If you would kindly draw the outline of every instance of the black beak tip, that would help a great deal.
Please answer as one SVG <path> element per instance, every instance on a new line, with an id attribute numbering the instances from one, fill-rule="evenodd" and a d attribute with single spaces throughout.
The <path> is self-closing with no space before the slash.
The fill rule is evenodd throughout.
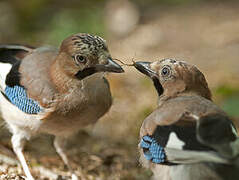
<path id="1" fill-rule="evenodd" d="M 124 71 L 124 69 L 117 63 L 111 59 L 110 60 L 109 58 L 108 63 L 109 64 L 105 65 L 106 71 L 110 72 L 119 73 L 123 73 Z"/>
<path id="2" fill-rule="evenodd" d="M 116 73 L 124 73 L 125 71 L 124 70 L 121 66 L 118 68 L 118 72 Z"/>
<path id="3" fill-rule="evenodd" d="M 134 64 L 133 64 L 136 69 L 142 73 L 148 75 L 149 74 L 150 66 L 150 62 L 137 61 L 139 62 L 134 62 Z"/>

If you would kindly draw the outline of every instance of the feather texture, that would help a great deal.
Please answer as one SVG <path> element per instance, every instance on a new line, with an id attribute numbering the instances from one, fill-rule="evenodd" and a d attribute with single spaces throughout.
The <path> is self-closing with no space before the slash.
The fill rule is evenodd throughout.
<path id="1" fill-rule="evenodd" d="M 145 167 L 149 167 L 154 173 L 155 179 L 174 180 L 188 180 L 215 179 L 220 180 L 224 179 L 237 180 L 239 176 L 238 174 L 239 166 L 239 139 L 232 122 L 222 110 L 211 101 L 211 93 L 209 89 L 205 78 L 201 72 L 195 67 L 185 62 L 168 59 L 164 59 L 153 63 L 147 62 L 135 62 L 134 66 L 141 72 L 145 74 L 151 78 L 159 95 L 159 105 L 144 121 L 140 130 L 140 145 L 141 161 Z M 162 87 L 160 91 L 158 87 Z"/>
<path id="2" fill-rule="evenodd" d="M 79 33 L 66 38 L 61 44 L 59 49 L 50 47 L 30 48 L 32 47 L 17 45 L 0 45 L 0 67 L 5 70 L 0 72 L 0 106 L 3 118 L 6 122 L 13 135 L 11 139 L 14 151 L 18 157 L 20 162 L 27 177 L 30 180 L 34 179 L 30 171 L 23 154 L 24 144 L 25 140 L 38 133 L 45 133 L 55 135 L 54 145 L 57 152 L 72 173 L 72 179 L 78 180 L 71 167 L 64 149 L 64 142 L 67 137 L 75 133 L 80 129 L 90 124 L 94 123 L 108 111 L 112 104 L 112 100 L 109 83 L 102 74 L 102 72 L 112 72 L 121 73 L 123 70 L 120 65 L 113 61 L 104 40 L 99 37 L 83 33 Z"/>
<path id="3" fill-rule="evenodd" d="M 32 99 L 31 99 L 28 97 L 24 88 L 20 86 L 16 86 L 12 87 L 7 86 L 5 89 L 5 94 L 10 101 L 12 103 L 16 106 L 22 111 L 28 114 L 36 114 L 42 111 L 42 109 L 38 103 Z"/>

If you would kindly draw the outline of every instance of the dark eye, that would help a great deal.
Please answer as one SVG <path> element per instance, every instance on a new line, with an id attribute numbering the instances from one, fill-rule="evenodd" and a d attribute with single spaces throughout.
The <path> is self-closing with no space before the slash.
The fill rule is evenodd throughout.
<path id="1" fill-rule="evenodd" d="M 75 58 L 76 61 L 80 63 L 86 63 L 86 58 L 85 57 L 80 55 L 76 55 Z"/>
<path id="2" fill-rule="evenodd" d="M 161 75 L 164 76 L 169 76 L 171 72 L 171 71 L 170 67 L 164 67 L 161 72 Z"/>

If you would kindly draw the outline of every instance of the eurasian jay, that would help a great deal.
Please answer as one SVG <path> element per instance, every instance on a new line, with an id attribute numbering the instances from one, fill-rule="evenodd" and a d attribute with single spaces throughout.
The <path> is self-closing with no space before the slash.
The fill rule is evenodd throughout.
<path id="1" fill-rule="evenodd" d="M 65 139 L 87 125 L 94 123 L 108 111 L 112 104 L 112 100 L 109 83 L 104 76 L 104 72 L 109 72 L 120 73 L 124 72 L 120 65 L 113 61 L 104 40 L 100 37 L 82 33 L 79 33 L 66 38 L 61 44 L 59 49 L 50 47 L 42 47 L 36 48 L 18 45 L 1 45 L 0 48 L 0 105 L 2 116 L 12 134 L 11 142 L 12 140 L 13 149 L 19 160 L 28 179 L 33 180 L 32 176 L 23 154 L 24 142 L 29 139 L 34 135 L 41 133 L 51 134 L 55 136 L 54 145 L 57 152 L 72 173 L 72 179 L 78 179 L 74 173 L 70 165 L 64 149 L 64 145 Z"/>
<path id="2" fill-rule="evenodd" d="M 239 179 L 238 157 L 239 153 L 239 140 L 237 132 L 234 125 L 225 112 L 212 102 L 211 95 L 208 85 L 204 76 L 196 67 L 185 62 L 172 59 L 162 59 L 164 60 L 153 62 L 134 62 L 135 68 L 151 78 L 157 91 L 159 98 L 158 108 L 152 112 L 144 121 L 141 127 L 139 148 L 140 152 L 140 160 L 143 165 L 153 171 L 154 175 L 154 179 L 171 180 L 192 180 L 227 179 L 234 180 Z"/>

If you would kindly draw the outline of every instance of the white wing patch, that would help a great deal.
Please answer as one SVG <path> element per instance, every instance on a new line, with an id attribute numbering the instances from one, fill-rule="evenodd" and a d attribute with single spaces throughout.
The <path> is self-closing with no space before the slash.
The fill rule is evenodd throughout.
<path id="1" fill-rule="evenodd" d="M 238 137 L 238 135 L 237 131 L 233 125 L 231 125 L 232 131 L 234 135 L 235 133 L 236 137 Z"/>
<path id="2" fill-rule="evenodd" d="M 184 148 L 182 147 L 186 144 L 178 138 L 175 132 L 171 132 L 169 136 L 169 139 L 166 145 L 167 148 L 182 149 Z"/>
<path id="3" fill-rule="evenodd" d="M 7 75 L 10 71 L 12 67 L 12 64 L 6 63 L 0 63 L 0 85 L 2 89 L 5 89 L 5 85 L 6 87 L 5 83 L 6 77 Z"/>

